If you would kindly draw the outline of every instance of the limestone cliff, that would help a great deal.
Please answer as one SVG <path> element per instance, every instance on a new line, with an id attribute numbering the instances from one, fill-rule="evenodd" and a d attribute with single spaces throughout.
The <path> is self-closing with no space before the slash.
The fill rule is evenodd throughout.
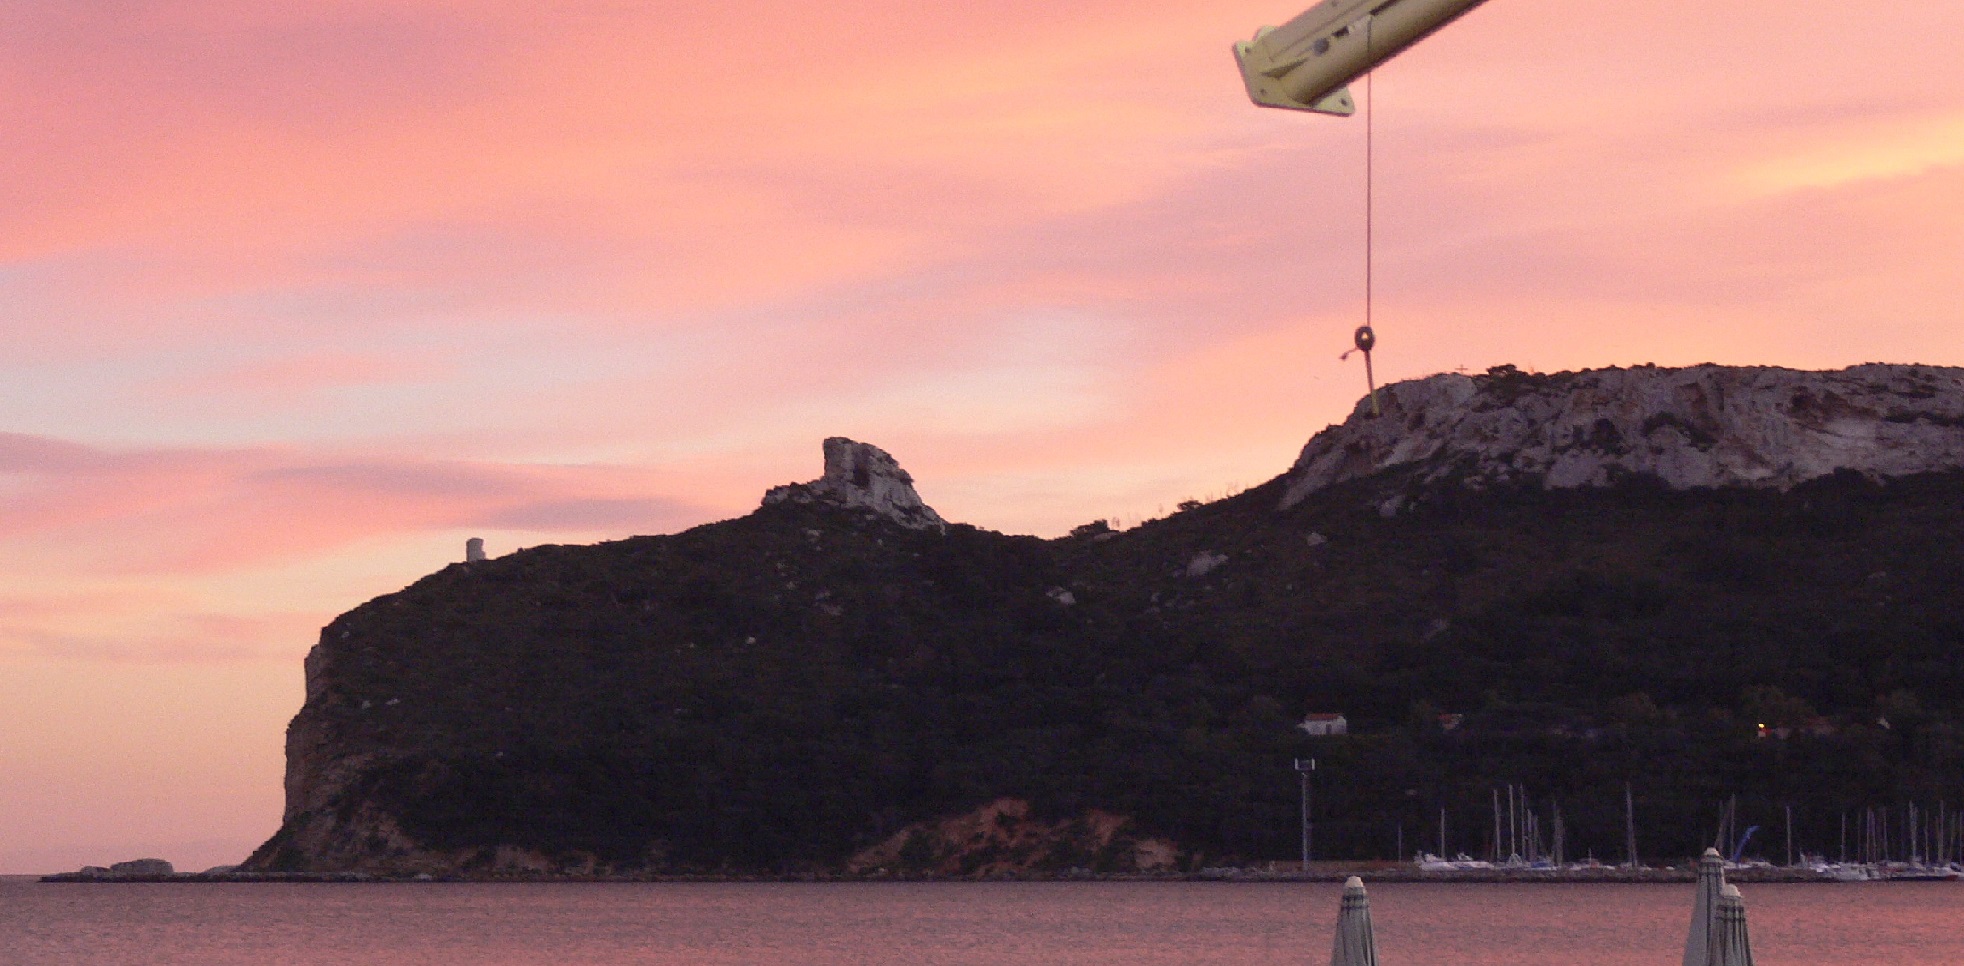
<path id="1" fill-rule="evenodd" d="M 1870 364 L 1834 372 L 1707 366 L 1678 369 L 1643 367 L 1542 375 L 1501 368 L 1482 376 L 1444 374 L 1388 386 L 1379 392 L 1380 415 L 1363 401 L 1344 424 L 1327 429 L 1309 442 L 1289 474 L 1282 505 L 1287 508 L 1337 483 L 1395 469 L 1410 471 L 1423 482 L 1455 481 L 1471 487 L 1524 482 L 1557 489 L 1605 485 L 1624 476 L 1650 476 L 1675 489 L 1726 487 L 1787 487 L 1847 469 L 1878 479 L 1964 468 L 1964 369 Z"/>

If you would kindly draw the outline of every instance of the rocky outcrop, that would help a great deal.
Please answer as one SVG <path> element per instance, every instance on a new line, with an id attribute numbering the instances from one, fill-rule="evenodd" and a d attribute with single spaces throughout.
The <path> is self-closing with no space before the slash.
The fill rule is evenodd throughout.
<path id="1" fill-rule="evenodd" d="M 1130 819 L 1095 810 L 1073 819 L 1047 822 L 1035 817 L 1028 802 L 1006 797 L 959 816 L 909 826 L 850 859 L 846 869 L 857 874 L 896 873 L 914 875 L 987 877 L 1082 869 L 1103 872 L 1149 872 L 1174 870 L 1179 860 L 1179 850 L 1167 840 L 1138 837 Z"/>
<path id="2" fill-rule="evenodd" d="M 911 529 L 945 530 L 946 522 L 931 508 L 924 504 L 913 485 L 913 478 L 883 449 L 841 437 L 824 440 L 824 476 L 810 483 L 779 486 L 768 491 L 762 501 L 766 505 L 788 502 L 807 503 L 815 502 L 868 511 Z"/>
<path id="3" fill-rule="evenodd" d="M 177 874 L 172 863 L 161 859 L 147 858 L 114 863 L 110 867 L 92 866 L 83 866 L 76 872 L 47 877 L 44 881 L 146 880 L 169 878 Z"/>
<path id="4" fill-rule="evenodd" d="M 1424 482 L 1456 481 L 1470 487 L 1525 483 L 1555 489 L 1602 486 L 1628 476 L 1649 476 L 1674 489 L 1742 487 L 1783 489 L 1846 469 L 1877 479 L 1964 468 L 1964 369 L 1906 365 L 1867 365 L 1831 372 L 1708 365 L 1681 369 L 1645 367 L 1540 375 L 1501 366 L 1482 376 L 1443 374 L 1389 386 L 1379 392 L 1381 415 L 1362 402 L 1347 421 L 1313 437 L 1288 475 L 1284 510 L 1332 485 L 1393 469 L 1412 471 Z"/>
<path id="5" fill-rule="evenodd" d="M 172 863 L 162 859 L 148 858 L 115 863 L 109 868 L 110 875 L 121 876 L 169 876 L 175 873 Z"/>

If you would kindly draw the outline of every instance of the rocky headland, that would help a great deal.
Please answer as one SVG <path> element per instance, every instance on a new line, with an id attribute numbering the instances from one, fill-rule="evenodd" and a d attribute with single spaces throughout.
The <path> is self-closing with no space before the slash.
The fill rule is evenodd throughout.
<path id="1" fill-rule="evenodd" d="M 1395 385 L 1310 441 L 1293 468 L 1260 487 L 1121 532 L 1095 521 L 1058 540 L 1006 535 L 942 520 L 890 454 L 863 442 L 827 439 L 820 478 L 772 489 L 753 514 L 680 533 L 459 563 L 336 618 L 305 662 L 306 703 L 289 728 L 284 823 L 241 872 L 365 876 L 934 875 L 1141 873 L 1288 857 L 1296 851 L 1297 757 L 1321 758 L 1318 835 L 1326 856 L 1385 857 L 1446 821 L 1456 850 L 1482 850 L 1492 789 L 1515 784 L 1564 809 L 1573 855 L 1620 845 L 1624 784 L 1637 786 L 1648 855 L 1697 854 L 1718 803 L 1737 795 L 1746 814 L 1797 803 L 1801 838 L 1819 845 L 1848 810 L 1964 796 L 1964 369 L 1873 365 L 1826 373 L 1718 366 L 1439 376 Z M 1345 714 L 1350 735 L 1310 738 L 1296 723 L 1313 712 Z"/>

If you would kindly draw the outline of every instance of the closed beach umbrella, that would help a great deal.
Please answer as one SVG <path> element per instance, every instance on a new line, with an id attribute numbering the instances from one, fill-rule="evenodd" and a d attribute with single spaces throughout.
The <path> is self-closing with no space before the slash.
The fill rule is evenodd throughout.
<path id="1" fill-rule="evenodd" d="M 1697 883 L 1690 926 L 1684 951 L 1683 966 L 1715 966 L 1711 956 L 1711 942 L 1717 923 L 1718 906 L 1722 891 L 1725 887 L 1723 860 L 1715 849 L 1707 849 L 1699 862 Z"/>
<path id="2" fill-rule="evenodd" d="M 1353 876 L 1346 880 L 1330 966 L 1377 966 L 1373 927 L 1367 894 L 1361 878 Z"/>
<path id="3" fill-rule="evenodd" d="M 1740 893 L 1736 886 L 1728 884 L 1723 888 L 1718 906 L 1718 917 L 1711 945 L 1711 966 L 1753 966 L 1753 958 L 1750 945 L 1745 907 Z"/>

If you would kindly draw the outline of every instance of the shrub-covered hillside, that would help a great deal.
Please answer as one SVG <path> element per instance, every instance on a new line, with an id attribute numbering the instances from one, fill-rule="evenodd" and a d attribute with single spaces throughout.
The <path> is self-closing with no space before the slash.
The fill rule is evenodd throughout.
<path id="1" fill-rule="evenodd" d="M 1693 854 L 1708 842 L 1721 801 L 1739 795 L 1740 824 L 1768 824 L 1791 803 L 1803 847 L 1831 851 L 1841 813 L 1873 804 L 1964 802 L 1964 476 L 1937 473 L 1882 484 L 1843 474 L 1789 490 L 1670 491 L 1643 482 L 1565 491 L 1420 486 L 1391 472 L 1333 487 L 1281 512 L 1282 480 L 1121 533 L 1084 531 L 1052 542 L 967 528 L 907 529 L 864 509 L 794 501 L 674 536 L 535 550 L 447 569 L 335 620 L 309 664 L 309 703 L 293 726 L 289 816 L 253 866 L 294 870 L 512 867 L 498 847 L 531 855 L 532 867 L 784 872 L 833 868 L 906 825 L 1015 796 L 1058 821 L 1100 808 L 1181 846 L 1189 862 L 1292 857 L 1297 846 L 1297 756 L 1316 756 L 1318 853 L 1361 858 L 1434 847 L 1442 808 L 1452 850 L 1485 850 L 1492 789 L 1512 782 L 1565 811 L 1571 854 L 1621 855 L 1623 785 L 1633 785 L 1646 858 Z M 1345 713 L 1352 736 L 1310 739 L 1292 726 L 1307 712 Z"/>

